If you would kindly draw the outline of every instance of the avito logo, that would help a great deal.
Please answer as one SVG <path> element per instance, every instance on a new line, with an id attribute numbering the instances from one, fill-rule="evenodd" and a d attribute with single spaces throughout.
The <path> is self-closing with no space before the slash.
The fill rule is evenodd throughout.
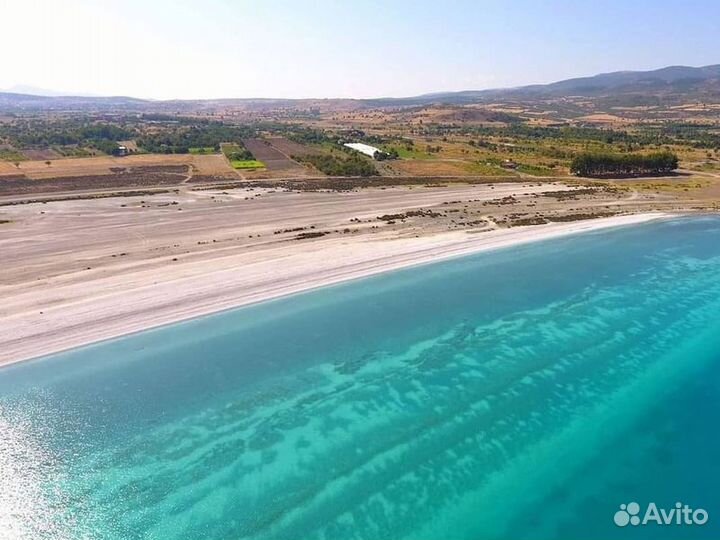
<path id="1" fill-rule="evenodd" d="M 693 509 L 689 505 L 677 502 L 674 507 L 668 510 L 663 508 L 659 508 L 654 502 L 649 503 L 641 518 L 641 506 L 636 502 L 631 502 L 627 504 L 621 504 L 619 509 L 614 516 L 614 521 L 617 526 L 622 527 L 629 525 L 633 526 L 654 524 L 659 525 L 704 525 L 709 519 L 708 512 L 703 508 Z"/>

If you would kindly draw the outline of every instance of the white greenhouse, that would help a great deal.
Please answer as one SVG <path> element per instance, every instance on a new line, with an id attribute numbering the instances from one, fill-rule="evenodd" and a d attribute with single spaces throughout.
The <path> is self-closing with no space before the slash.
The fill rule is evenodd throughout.
<path id="1" fill-rule="evenodd" d="M 377 153 L 383 153 L 381 149 L 362 143 L 346 143 L 343 145 L 373 158 L 375 158 Z"/>

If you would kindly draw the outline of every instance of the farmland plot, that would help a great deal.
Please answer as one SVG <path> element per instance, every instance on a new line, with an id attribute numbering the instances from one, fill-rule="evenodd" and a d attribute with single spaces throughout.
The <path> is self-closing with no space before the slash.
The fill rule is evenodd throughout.
<path id="1" fill-rule="evenodd" d="M 264 163 L 268 171 L 280 173 L 284 175 L 307 175 L 307 169 L 291 159 L 287 155 L 276 148 L 268 141 L 261 139 L 254 138 L 252 139 L 245 139 L 242 141 L 244 145 L 253 155 L 255 159 Z"/>
<path id="2" fill-rule="evenodd" d="M 318 150 L 290 140 L 284 137 L 268 137 L 266 140 L 277 150 L 289 157 L 298 156 L 298 157 L 306 155 L 318 153 Z"/>

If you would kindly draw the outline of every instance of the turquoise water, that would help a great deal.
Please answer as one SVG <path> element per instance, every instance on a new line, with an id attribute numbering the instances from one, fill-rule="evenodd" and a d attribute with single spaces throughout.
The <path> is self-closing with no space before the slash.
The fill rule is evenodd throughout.
<path id="1" fill-rule="evenodd" d="M 396 272 L 178 324 L 0 370 L 0 538 L 59 539 L 514 539 L 719 538 L 720 450 L 720 218 L 680 219 L 559 239 Z M 617 527 L 612 519 L 620 504 L 634 501 L 672 509 L 676 500 L 709 511 L 706 525 Z"/>

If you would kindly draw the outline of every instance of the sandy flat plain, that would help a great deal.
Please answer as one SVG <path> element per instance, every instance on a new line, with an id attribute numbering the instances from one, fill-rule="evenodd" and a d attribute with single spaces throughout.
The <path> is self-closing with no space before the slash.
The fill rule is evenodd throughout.
<path id="1" fill-rule="evenodd" d="M 505 246 L 589 230 L 656 219 L 667 214 L 645 211 L 636 196 L 612 195 L 610 201 L 594 195 L 571 204 L 574 212 L 609 208 L 612 203 L 625 214 L 531 226 L 502 227 L 502 219 L 525 204 L 524 210 L 552 213 L 569 206 L 556 195 L 575 188 L 561 184 L 509 184 L 373 189 L 344 192 L 303 192 L 254 188 L 226 190 L 185 190 L 169 194 L 0 206 L 0 252 L 3 256 L 0 277 L 0 364 L 18 361 L 221 310 L 394 269 Z"/>

